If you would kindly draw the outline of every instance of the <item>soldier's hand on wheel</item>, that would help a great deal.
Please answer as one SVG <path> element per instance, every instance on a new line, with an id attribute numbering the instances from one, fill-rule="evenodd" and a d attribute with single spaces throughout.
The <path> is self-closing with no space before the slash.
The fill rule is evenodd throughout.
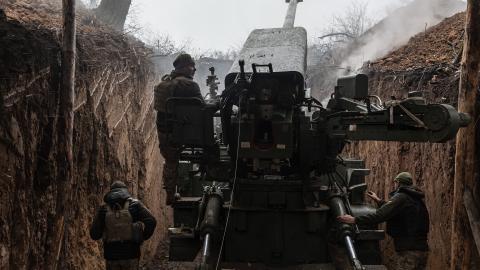
<path id="1" fill-rule="evenodd" d="M 377 195 L 375 192 L 371 191 L 367 191 L 367 196 L 372 199 L 376 202 L 380 202 L 381 200 Z"/>
<path id="2" fill-rule="evenodd" d="M 341 215 L 343 216 L 338 216 L 337 219 L 338 221 L 349 224 L 354 224 L 355 222 L 355 217 L 354 217 L 350 215 Z"/>

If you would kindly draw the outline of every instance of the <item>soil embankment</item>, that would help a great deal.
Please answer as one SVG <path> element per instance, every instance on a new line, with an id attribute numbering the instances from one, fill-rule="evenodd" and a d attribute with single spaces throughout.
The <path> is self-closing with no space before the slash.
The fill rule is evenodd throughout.
<path id="1" fill-rule="evenodd" d="M 148 58 L 149 51 L 140 43 L 126 36 L 103 27 L 85 11 L 78 8 L 76 87 L 74 137 L 74 169 L 72 203 L 65 218 L 66 232 L 60 257 L 60 269 L 100 269 L 103 262 L 100 243 L 90 240 L 88 230 L 96 208 L 100 203 L 111 182 L 118 180 L 125 181 L 134 195 L 143 201 L 152 211 L 159 221 L 154 237 L 144 245 L 144 261 L 151 260 L 160 242 L 164 240 L 166 228 L 170 220 L 169 212 L 164 205 L 164 195 L 161 186 L 161 156 L 159 152 L 155 126 L 155 117 L 152 105 L 154 76 L 152 66 Z M 47 269 L 45 258 L 52 234 L 51 230 L 56 206 L 56 128 L 61 69 L 60 64 L 61 22 L 60 4 L 55 6 L 46 1 L 9 1 L 2 8 L 6 16 L 0 16 L 0 99 L 0 269 Z"/>
<path id="2" fill-rule="evenodd" d="M 450 261 L 451 214 L 453 199 L 453 188 L 455 153 L 455 143 L 453 139 L 445 144 L 421 143 L 374 142 L 354 142 L 348 148 L 343 155 L 365 158 L 366 166 L 371 169 L 371 175 L 367 179 L 370 189 L 377 192 L 380 196 L 386 197 L 393 188 L 392 178 L 400 171 L 408 171 L 413 174 L 415 183 L 426 193 L 426 202 L 429 209 L 431 222 L 429 235 L 430 253 L 428 265 L 428 269 L 448 269 Z M 421 91 L 428 102 L 437 102 L 448 103 L 456 107 L 457 103 L 459 75 L 459 64 L 458 57 L 461 52 L 463 42 L 464 14 L 460 13 L 443 21 L 439 24 L 411 38 L 408 44 L 376 61 L 370 63 L 368 72 L 370 79 L 370 93 L 378 95 L 384 100 L 389 99 L 393 96 L 404 99 L 409 91 Z M 393 252 L 393 242 L 388 238 L 384 245 L 385 249 L 384 256 L 388 267 L 391 252 Z"/>

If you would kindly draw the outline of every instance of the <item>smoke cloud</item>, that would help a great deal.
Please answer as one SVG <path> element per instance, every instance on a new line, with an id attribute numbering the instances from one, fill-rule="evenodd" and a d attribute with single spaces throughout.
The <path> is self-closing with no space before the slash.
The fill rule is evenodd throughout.
<path id="1" fill-rule="evenodd" d="M 465 10 L 466 6 L 465 2 L 457 0 L 414 0 L 405 6 L 394 11 L 364 34 L 356 43 L 351 51 L 343 62 L 341 66 L 348 66 L 355 70 L 361 67 L 365 61 L 372 61 L 407 43 L 410 38 L 416 34 L 425 30 L 430 27 L 435 25 L 445 18 L 452 16 L 454 14 Z"/>

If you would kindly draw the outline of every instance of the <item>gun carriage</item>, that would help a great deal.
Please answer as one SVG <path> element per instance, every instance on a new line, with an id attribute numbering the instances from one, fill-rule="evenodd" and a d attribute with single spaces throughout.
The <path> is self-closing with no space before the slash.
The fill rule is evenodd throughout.
<path id="1" fill-rule="evenodd" d="M 293 27 L 291 11 L 298 1 L 292 0 L 284 28 L 258 29 L 251 33 L 225 80 L 226 89 L 220 95 L 210 94 L 211 98 L 205 102 L 192 98 L 169 98 L 166 107 L 172 132 L 169 138 L 174 143 L 182 146 L 180 168 L 185 172 L 179 180 L 178 191 L 181 197 L 174 205 L 174 225 L 170 230 L 170 244 L 169 259 L 175 261 L 192 261 L 197 257 L 200 269 L 216 269 L 220 266 L 235 265 L 236 269 L 309 265 L 318 269 L 332 269 L 332 252 L 345 252 L 354 269 L 381 269 L 379 241 L 384 238 L 384 232 L 374 227 L 358 227 L 336 222 L 336 217 L 345 214 L 356 216 L 374 212 L 375 208 L 366 204 L 363 197 L 366 190 L 365 176 L 369 174 L 362 160 L 343 159 L 339 154 L 349 140 L 366 140 L 440 143 L 454 138 L 459 128 L 468 124 L 469 117 L 447 104 L 427 104 L 423 98 L 413 95 L 403 100 L 395 100 L 383 103 L 379 98 L 368 94 L 368 76 L 361 74 L 340 78 L 326 108 L 317 100 L 305 95 L 305 83 L 307 36 L 305 28 Z M 215 132 L 214 119 L 221 123 L 221 131 Z"/>

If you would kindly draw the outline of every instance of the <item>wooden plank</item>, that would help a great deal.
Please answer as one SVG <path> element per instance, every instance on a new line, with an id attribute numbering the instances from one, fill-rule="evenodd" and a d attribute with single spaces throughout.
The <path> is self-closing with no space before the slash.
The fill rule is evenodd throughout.
<path id="1" fill-rule="evenodd" d="M 457 134 L 456 144 L 455 165 L 455 172 L 451 221 L 452 228 L 451 237 L 451 270 L 464 269 L 469 269 L 472 257 L 471 253 L 475 251 L 473 238 L 468 223 L 468 218 L 464 204 L 464 192 L 466 188 L 473 189 L 475 182 L 475 176 L 478 169 L 476 158 L 477 145 L 478 143 L 475 138 L 476 130 L 475 122 L 479 115 L 476 106 L 478 95 L 480 63 L 480 1 L 476 0 L 467 0 L 467 6 L 464 42 L 459 86 L 458 105 L 458 111 L 469 114 L 473 120 L 466 128 L 461 128 Z"/>
<path id="2" fill-rule="evenodd" d="M 61 260 L 62 251 L 69 247 L 64 247 L 65 234 L 68 230 L 66 221 L 69 217 L 72 203 L 71 200 L 71 189 L 73 177 L 73 139 L 74 117 L 73 105 L 75 98 L 75 66 L 76 44 L 76 23 L 75 19 L 76 9 L 76 0 L 62 0 L 63 16 L 62 52 L 61 65 L 61 85 L 59 91 L 59 104 L 56 129 L 57 134 L 57 148 L 56 181 L 57 187 L 55 215 L 49 237 L 49 246 L 46 252 L 45 269 L 52 270 L 64 269 Z"/>

